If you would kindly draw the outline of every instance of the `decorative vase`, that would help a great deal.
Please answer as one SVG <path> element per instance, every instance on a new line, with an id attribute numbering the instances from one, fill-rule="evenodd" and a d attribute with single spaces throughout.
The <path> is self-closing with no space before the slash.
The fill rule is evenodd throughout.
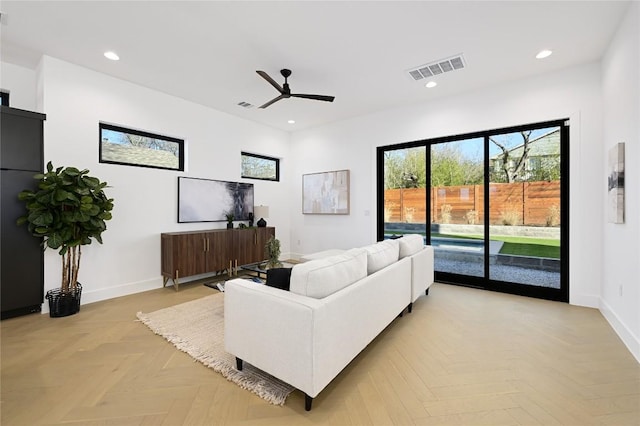
<path id="1" fill-rule="evenodd" d="M 47 291 L 46 298 L 49 301 L 50 317 L 63 317 L 75 314 L 80 310 L 82 286 L 78 282 L 76 289 L 68 292 L 64 292 L 59 288 Z"/>

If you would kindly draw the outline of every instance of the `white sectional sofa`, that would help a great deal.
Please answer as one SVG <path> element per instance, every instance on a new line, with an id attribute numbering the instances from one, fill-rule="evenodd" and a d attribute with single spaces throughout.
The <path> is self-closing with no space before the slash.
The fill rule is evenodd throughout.
<path id="1" fill-rule="evenodd" d="M 433 248 L 423 245 L 421 236 L 416 235 L 394 240 L 388 240 L 299 264 L 292 268 L 290 280 L 290 292 L 242 279 L 228 280 L 225 286 L 225 350 L 236 356 L 238 369 L 242 369 L 242 362 L 247 362 L 304 392 L 306 409 L 311 410 L 312 401 L 374 338 L 408 307 L 410 313 L 412 305 L 420 295 L 426 293 L 433 282 Z"/>

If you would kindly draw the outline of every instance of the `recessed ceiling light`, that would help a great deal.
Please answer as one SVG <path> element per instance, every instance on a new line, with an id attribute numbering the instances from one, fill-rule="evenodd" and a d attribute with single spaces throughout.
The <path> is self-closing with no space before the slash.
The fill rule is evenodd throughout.
<path id="1" fill-rule="evenodd" d="M 120 59 L 118 55 L 114 52 L 112 51 L 108 51 L 104 53 L 104 55 L 105 57 L 111 60 L 116 61 Z"/>
<path id="2" fill-rule="evenodd" d="M 430 88 L 436 87 L 437 85 L 438 84 L 434 81 L 430 81 L 425 84 L 425 87 Z"/>
<path id="3" fill-rule="evenodd" d="M 288 122 L 287 120 L 288 124 L 295 124 L 295 120 L 288 120 Z"/>
<path id="4" fill-rule="evenodd" d="M 546 50 L 541 50 L 536 56 L 537 59 L 542 59 L 547 57 L 551 55 L 552 54 L 552 50 L 548 50 L 544 49 Z"/>

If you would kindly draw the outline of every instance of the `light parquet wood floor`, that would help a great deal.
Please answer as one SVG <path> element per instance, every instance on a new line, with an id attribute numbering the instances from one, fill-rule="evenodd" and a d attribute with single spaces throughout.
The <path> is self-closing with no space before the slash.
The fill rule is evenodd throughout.
<path id="1" fill-rule="evenodd" d="M 82 306 L 78 316 L 54 319 L 38 314 L 1 321 L 1 425 L 14 425 L 430 425 L 640 425 L 640 367 L 598 311 L 564 304 L 435 283 L 428 296 L 419 298 L 412 313 L 397 319 L 316 398 L 312 412 L 304 412 L 303 394 L 295 390 L 283 407 L 273 406 L 198 363 L 135 320 L 137 311 L 148 312 L 208 295 L 216 291 L 199 284 L 183 285 L 179 292 L 166 288 Z"/>

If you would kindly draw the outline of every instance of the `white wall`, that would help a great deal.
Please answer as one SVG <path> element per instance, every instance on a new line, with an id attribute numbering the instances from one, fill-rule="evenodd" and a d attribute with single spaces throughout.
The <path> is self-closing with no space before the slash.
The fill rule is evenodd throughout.
<path id="1" fill-rule="evenodd" d="M 276 226 L 276 236 L 281 239 L 283 254 L 289 250 L 288 196 L 283 188 L 290 179 L 289 134 L 251 122 L 49 57 L 43 57 L 33 81 L 35 89 L 28 95 L 39 100 L 37 110 L 45 113 L 45 162 L 52 161 L 55 166 L 73 166 L 90 169 L 90 174 L 110 183 L 106 193 L 115 200 L 113 219 L 107 223 L 108 230 L 103 234 L 104 245 L 94 243 L 83 248 L 79 279 L 83 286 L 83 304 L 104 299 L 161 287 L 160 264 L 160 233 L 177 231 L 222 228 L 226 223 L 177 224 L 177 176 L 184 176 L 254 183 L 256 204 L 270 205 L 269 226 Z M 98 163 L 98 121 L 107 122 L 185 139 L 188 157 L 187 171 L 180 172 Z M 282 157 L 281 183 L 240 179 L 240 150 Z M 50 249 L 45 256 L 45 290 L 60 286 L 60 257 Z M 27 69 L 27 77 L 6 80 L 14 96 L 29 78 Z"/>
<path id="2" fill-rule="evenodd" d="M 10 92 L 10 107 L 26 110 L 41 112 L 37 111 L 36 92 L 36 71 L 9 63 L 0 62 L 0 88 Z"/>
<path id="3" fill-rule="evenodd" d="M 367 244 L 375 240 L 376 207 L 375 190 L 376 169 L 375 164 L 375 148 L 379 146 L 569 117 L 571 121 L 570 139 L 570 221 L 570 301 L 574 304 L 595 307 L 599 304 L 600 280 L 602 269 L 602 230 L 603 206 L 594 202 L 594 188 L 601 188 L 605 169 L 602 160 L 602 103 L 599 64 L 593 64 L 538 77 L 504 84 L 483 90 L 433 102 L 385 111 L 292 134 L 292 154 L 297 161 L 292 175 L 296 177 L 309 172 L 347 168 L 351 170 L 351 214 L 345 217 L 301 215 L 300 210 L 292 211 L 292 250 L 299 253 L 307 253 L 334 247 L 349 247 Z M 293 185 L 293 193 L 300 194 L 301 184 L 298 179 Z"/>
<path id="4" fill-rule="evenodd" d="M 625 224 L 607 223 L 606 215 L 603 224 L 603 268 L 600 309 L 640 362 L 640 207 L 640 10 L 639 3 L 634 2 L 621 25 L 603 60 L 604 128 L 604 143 L 601 150 L 602 164 L 606 168 L 608 152 L 611 147 L 620 142 L 625 142 Z M 603 205 L 607 205 L 607 191 L 606 182 L 603 178 L 598 191 Z"/>

